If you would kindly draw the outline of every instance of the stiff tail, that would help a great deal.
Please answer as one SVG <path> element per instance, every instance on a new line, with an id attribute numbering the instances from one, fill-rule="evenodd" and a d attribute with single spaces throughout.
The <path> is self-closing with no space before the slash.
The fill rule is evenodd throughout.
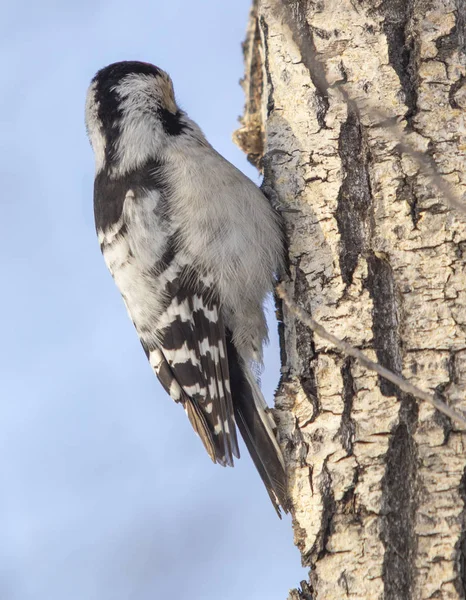
<path id="1" fill-rule="evenodd" d="M 227 347 L 231 389 L 236 423 L 258 472 L 261 477 L 277 513 L 281 519 L 280 507 L 287 513 L 286 477 L 282 454 L 275 437 L 272 418 L 266 411 L 266 404 L 259 387 L 249 368 L 240 357 L 229 335 L 227 333 Z"/>

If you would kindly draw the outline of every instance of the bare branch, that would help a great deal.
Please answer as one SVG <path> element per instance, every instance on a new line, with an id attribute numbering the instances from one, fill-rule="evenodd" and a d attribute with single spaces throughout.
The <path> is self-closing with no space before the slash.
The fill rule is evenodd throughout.
<path id="1" fill-rule="evenodd" d="M 401 390 L 432 405 L 438 410 L 460 424 L 466 427 L 466 417 L 462 415 L 447 405 L 439 398 L 420 389 L 394 373 L 368 358 L 364 353 L 330 333 L 320 324 L 311 317 L 310 314 L 298 306 L 287 294 L 282 283 L 277 288 L 277 294 L 283 300 L 290 312 L 319 336 L 330 342 L 345 354 L 353 357 L 367 368 L 377 373 L 381 376 L 395 384 Z"/>

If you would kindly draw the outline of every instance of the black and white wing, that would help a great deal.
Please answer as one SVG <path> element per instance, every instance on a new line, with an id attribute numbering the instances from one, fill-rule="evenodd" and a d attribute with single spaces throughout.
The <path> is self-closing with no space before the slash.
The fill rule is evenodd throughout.
<path id="1" fill-rule="evenodd" d="M 147 356 L 161 383 L 172 398 L 183 405 L 193 427 L 200 437 L 212 460 L 223 465 L 233 465 L 233 456 L 239 457 L 226 351 L 225 332 L 219 301 L 212 278 L 206 273 L 200 273 L 184 253 L 175 249 L 176 237 L 165 210 L 163 190 L 150 185 L 150 175 L 142 184 L 140 176 L 134 181 L 127 177 L 125 190 L 113 180 L 101 174 L 100 181 L 96 180 L 95 199 L 96 224 L 103 254 L 108 267 L 118 286 Z"/>
<path id="2" fill-rule="evenodd" d="M 210 278 L 206 275 L 202 276 L 191 266 L 182 262 L 177 258 L 175 267 L 161 274 L 164 285 L 164 310 L 157 325 L 157 339 L 152 350 L 142 334 L 141 342 L 160 381 L 172 398 L 182 402 L 193 427 L 200 437 L 208 453 L 213 461 L 223 465 L 233 465 L 233 456 L 239 457 L 226 351 L 225 332 L 218 300 Z"/>

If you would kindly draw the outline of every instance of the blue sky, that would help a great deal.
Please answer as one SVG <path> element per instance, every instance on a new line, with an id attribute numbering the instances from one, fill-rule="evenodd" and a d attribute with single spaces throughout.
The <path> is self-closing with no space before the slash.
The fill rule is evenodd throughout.
<path id="1" fill-rule="evenodd" d="M 292 539 L 290 519 L 279 521 L 245 450 L 234 470 L 213 466 L 182 411 L 165 395 L 148 365 L 118 293 L 100 255 L 93 225 L 92 191 L 94 166 L 82 119 L 87 85 L 97 69 L 113 61 L 129 59 L 150 61 L 171 73 L 179 103 L 199 123 L 214 147 L 256 181 L 258 176 L 230 140 L 245 99 L 238 82 L 243 72 L 241 52 L 250 0 L 227 2 L 178 0 L 63 2 L 18 2 L 2 5 L 1 42 L 3 54 L 0 143 L 3 217 L 0 222 L 0 266 L 4 283 L 0 299 L 0 594 L 1 600 L 141 600 L 188 597 L 194 600 L 283 600 L 305 574 Z M 279 372 L 276 337 L 267 352 L 263 389 L 270 402 Z"/>

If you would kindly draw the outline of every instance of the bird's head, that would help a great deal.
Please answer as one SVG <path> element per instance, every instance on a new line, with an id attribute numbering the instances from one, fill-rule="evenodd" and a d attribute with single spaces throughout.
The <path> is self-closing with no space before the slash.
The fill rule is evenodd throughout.
<path id="1" fill-rule="evenodd" d="M 167 137 L 181 133 L 183 126 L 181 121 L 182 113 L 176 105 L 172 81 L 168 74 L 152 64 L 134 61 L 125 61 L 111 64 L 99 70 L 91 82 L 86 98 L 86 128 L 95 154 L 97 171 L 110 167 L 121 173 L 140 166 L 144 161 L 160 152 Z"/>

